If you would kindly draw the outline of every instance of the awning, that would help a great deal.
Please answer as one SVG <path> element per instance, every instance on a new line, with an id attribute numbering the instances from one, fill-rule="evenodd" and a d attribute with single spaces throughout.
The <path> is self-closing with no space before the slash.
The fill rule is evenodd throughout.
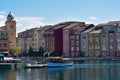
<path id="1" fill-rule="evenodd" d="M 0 57 L 4 57 L 4 55 L 0 53 Z"/>
<path id="2" fill-rule="evenodd" d="M 48 55 L 48 52 L 44 52 L 44 57 L 47 53 Z"/>
<path id="3" fill-rule="evenodd" d="M 50 54 L 54 51 L 52 51 L 48 53 L 48 56 L 50 56 Z"/>

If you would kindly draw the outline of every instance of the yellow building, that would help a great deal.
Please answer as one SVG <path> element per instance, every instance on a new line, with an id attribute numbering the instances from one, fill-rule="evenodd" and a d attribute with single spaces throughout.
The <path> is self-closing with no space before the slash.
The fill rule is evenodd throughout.
<path id="1" fill-rule="evenodd" d="M 5 23 L 5 26 L 1 26 L 0 29 L 0 52 L 5 52 L 9 50 L 9 49 L 13 49 L 16 48 L 16 21 L 15 21 L 13 16 L 11 14 L 11 12 L 10 12 L 7 17 L 7 19 Z"/>
<path id="2" fill-rule="evenodd" d="M 95 30 L 91 32 L 89 32 L 88 41 L 88 50 L 89 56 L 94 57 L 98 57 L 102 54 L 100 54 L 101 48 L 101 34 L 100 36 L 101 30 Z"/>

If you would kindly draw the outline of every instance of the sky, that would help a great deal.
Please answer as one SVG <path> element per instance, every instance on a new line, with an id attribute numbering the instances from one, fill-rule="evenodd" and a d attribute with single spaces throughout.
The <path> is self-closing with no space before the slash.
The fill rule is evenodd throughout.
<path id="1" fill-rule="evenodd" d="M 53 25 L 61 22 L 70 21 L 79 21 L 84 22 L 88 24 L 88 23 L 92 23 L 96 25 L 101 23 L 105 23 L 109 21 L 116 21 L 120 20 L 120 0 L 0 0 L 0 26 L 6 25 L 5 24 L 6 18 L 9 12 L 11 11 L 11 13 L 14 17 L 17 23 L 17 33 L 18 33 L 27 29 L 34 28 L 32 27 L 37 27 L 47 25 Z"/>

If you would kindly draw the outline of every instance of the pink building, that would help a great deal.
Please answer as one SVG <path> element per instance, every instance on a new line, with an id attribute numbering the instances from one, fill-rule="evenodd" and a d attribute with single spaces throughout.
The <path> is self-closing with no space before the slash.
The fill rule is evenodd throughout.
<path id="1" fill-rule="evenodd" d="M 110 57 L 114 57 L 117 51 L 116 36 L 115 31 L 111 31 L 113 30 L 109 31 L 108 40 L 109 44 L 108 42 L 109 50 L 109 55 Z"/>
<path id="2" fill-rule="evenodd" d="M 118 26 L 117 29 L 116 33 L 117 45 L 117 51 L 116 56 L 120 56 L 120 26 Z"/>
<path id="3" fill-rule="evenodd" d="M 109 56 L 108 41 L 108 31 L 103 29 L 101 32 L 101 56 L 105 56 L 103 57 L 108 56 Z"/>
<path id="4" fill-rule="evenodd" d="M 63 56 L 68 57 L 70 57 L 77 56 L 80 51 L 80 34 L 79 34 L 81 30 L 83 30 L 82 26 L 83 28 L 85 23 L 83 22 L 76 22 L 74 23 L 73 23 L 64 28 L 63 29 Z"/>
<path id="5" fill-rule="evenodd" d="M 100 25 L 98 26 L 102 28 L 101 35 L 101 50 L 102 56 L 104 56 L 105 58 L 105 56 L 109 57 L 113 57 L 116 56 L 117 50 L 117 41 L 116 32 L 117 28 L 116 25 L 108 23 L 106 24 Z"/>
<path id="6" fill-rule="evenodd" d="M 85 55 L 82 55 L 81 50 L 82 46 L 81 45 L 81 33 L 86 30 L 94 26 L 95 25 L 89 24 L 91 25 L 85 25 L 85 23 L 81 22 L 83 23 L 74 23 L 64 28 L 63 29 L 63 52 L 64 56 L 68 57 L 72 57 L 83 56 Z"/>

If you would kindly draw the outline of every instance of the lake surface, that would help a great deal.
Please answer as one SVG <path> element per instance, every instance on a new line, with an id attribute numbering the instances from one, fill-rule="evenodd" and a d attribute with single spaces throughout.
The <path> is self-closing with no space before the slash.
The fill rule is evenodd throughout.
<path id="1" fill-rule="evenodd" d="M 101 60 L 93 61 L 90 60 L 88 61 L 77 63 L 75 63 L 74 66 L 57 68 L 44 68 L 30 69 L 16 68 L 18 69 L 14 68 L 1 68 L 0 66 L 0 80 L 120 80 L 120 61 L 114 61 L 110 60 L 112 61 L 106 60 L 108 61 L 104 60 L 105 61 Z"/>

